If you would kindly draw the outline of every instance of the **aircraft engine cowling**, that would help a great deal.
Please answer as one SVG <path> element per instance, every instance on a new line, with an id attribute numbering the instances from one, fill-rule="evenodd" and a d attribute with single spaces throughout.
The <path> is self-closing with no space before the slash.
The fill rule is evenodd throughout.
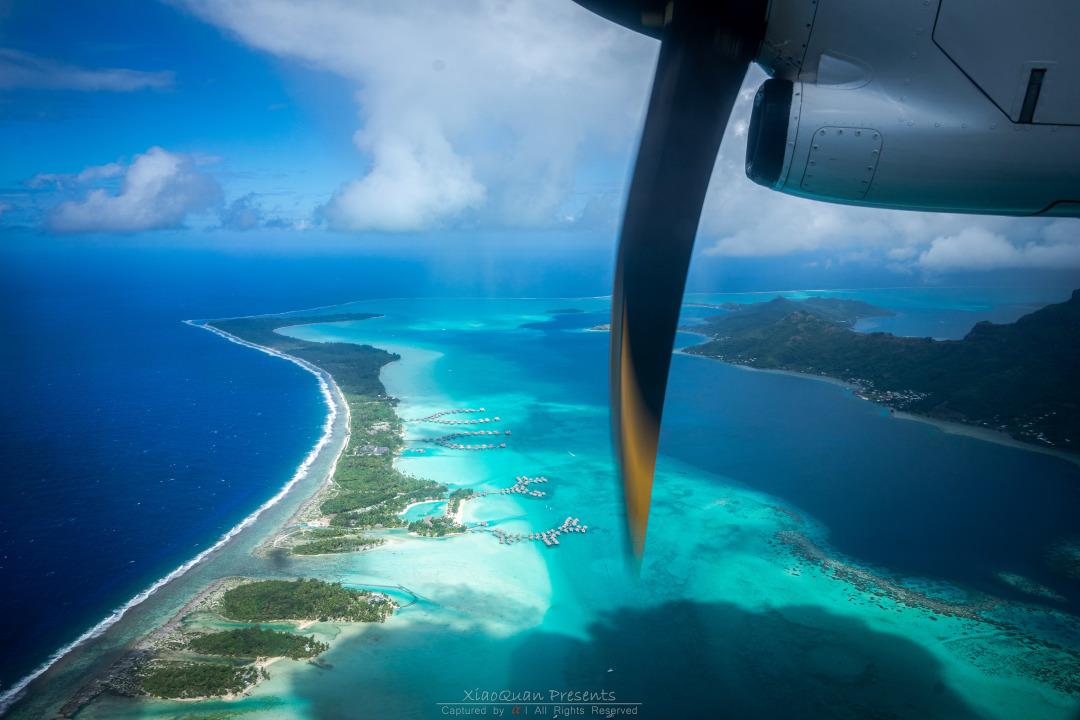
<path id="1" fill-rule="evenodd" d="M 755 182 L 785 193 L 829 201 L 886 208 L 973 213 L 1080 216 L 1080 47 L 1067 29 L 1080 26 L 1080 3 L 1040 0 L 1025 3 L 986 3 L 975 0 L 928 0 L 924 3 L 894 3 L 872 0 L 832 3 L 803 0 L 775 0 L 770 4 L 768 28 L 756 61 L 773 77 L 762 85 L 755 98 L 746 154 L 747 175 Z"/>
<path id="2" fill-rule="evenodd" d="M 756 94 L 748 135 L 745 172 L 756 183 L 789 194 L 844 203 L 877 207 L 948 212 L 1080 216 L 1080 128 L 1030 125 L 1024 128 L 1002 121 L 980 122 L 948 117 L 939 110 L 920 114 L 910 108 L 900 116 L 888 97 L 852 90 L 770 78 Z"/>

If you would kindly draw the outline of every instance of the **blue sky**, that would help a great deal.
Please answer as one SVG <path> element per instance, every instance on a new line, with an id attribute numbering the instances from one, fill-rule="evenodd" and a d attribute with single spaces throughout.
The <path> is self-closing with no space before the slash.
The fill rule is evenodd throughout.
<path id="1" fill-rule="evenodd" d="M 514 117 L 470 124 L 498 104 L 496 78 L 487 78 L 483 101 L 463 114 L 445 107 L 437 74 L 453 74 L 456 59 L 436 57 L 450 48 L 435 49 L 419 63 L 437 80 L 400 84 L 422 103 L 396 101 L 394 88 L 377 91 L 387 100 L 362 98 L 391 69 L 416 55 L 417 46 L 402 48 L 398 59 L 391 47 L 382 47 L 374 68 L 358 74 L 333 62 L 289 51 L 273 52 L 248 41 L 226 22 L 213 22 L 215 7 L 132 2 L 96 3 L 47 2 L 10 4 L 0 25 L 0 133 L 8 153 L 1 177 L 7 224 L 40 225 L 56 231 L 134 231 L 187 225 L 206 228 L 222 216 L 226 225 L 256 213 L 276 227 L 330 227 L 347 231 L 422 231 L 455 227 L 562 228 L 582 214 L 590 200 L 603 205 L 605 226 L 611 227 L 646 85 L 631 90 L 639 96 L 629 115 L 620 102 L 614 111 L 624 126 L 615 144 L 605 137 L 599 154 L 582 150 L 547 163 L 528 157 L 563 141 L 574 116 L 564 106 L 554 115 L 563 137 L 548 137 L 540 116 L 525 124 L 534 141 L 523 139 Z M 55 211 L 62 201 L 77 201 L 97 187 L 120 195 L 124 169 L 161 152 L 186 159 L 182 171 L 210 175 L 221 190 L 220 197 L 199 198 L 181 219 L 167 213 L 158 228 L 104 224 L 88 227 Z M 455 165 L 497 164 L 502 153 L 507 154 L 506 173 L 518 162 L 558 179 L 559 189 L 514 188 L 520 195 L 549 195 L 542 209 L 516 208 L 511 200 L 495 211 L 490 192 L 480 180 L 455 176 Z M 394 187 L 384 195 L 375 181 L 358 201 L 367 209 L 396 205 L 391 198 L 408 185 L 425 197 L 398 201 L 401 208 L 369 223 L 343 204 L 331 202 L 336 193 L 354 193 L 379 156 L 392 165 L 395 152 L 411 154 L 417 168 L 401 162 L 381 176 Z M 442 152 L 443 128 L 429 128 L 431 117 L 454 126 L 454 141 L 485 149 L 483 158 Z M 520 86 L 510 115 L 543 115 L 544 109 L 519 102 L 528 89 Z M 379 137 L 366 145 L 356 139 L 366 126 L 379 126 Z M 572 7 L 569 11 L 613 35 L 622 34 Z M 397 123 L 409 124 L 410 137 L 395 138 Z M 549 83 L 549 96 L 564 97 L 560 83 Z M 629 36 L 623 40 L 648 48 L 649 41 Z M 465 65 L 455 83 L 471 72 Z"/>
<path id="2" fill-rule="evenodd" d="M 613 243 L 657 49 L 656 42 L 610 25 L 566 0 L 475 0 L 388 3 L 338 0 L 192 0 L 104 3 L 41 1 L 0 3 L 0 233 L 33 232 L 43 236 L 124 237 L 127 241 L 347 246 L 422 246 L 439 238 L 550 249 L 580 245 L 608 253 Z M 714 173 L 699 235 L 697 265 L 752 264 L 928 280 L 959 272 L 1070 271 L 1080 267 L 1080 234 L 1076 220 L 1017 219 L 919 214 L 825 205 L 773 193 L 750 183 L 741 171 L 749 101 L 765 75 L 756 69 L 749 74 Z"/>
<path id="3" fill-rule="evenodd" d="M 122 1 L 109 4 L 47 1 L 12 5 L 0 24 L 0 46 L 19 53 L 19 63 L 45 65 L 40 74 L 57 76 L 58 86 L 43 86 L 43 79 L 7 88 L 0 79 L 0 132 L 6 152 L 0 180 L 9 204 L 26 210 L 17 220 L 34 224 L 60 198 L 54 186 L 27 187 L 29 179 L 45 174 L 76 174 L 90 167 L 128 161 L 154 147 L 198 158 L 223 188 L 226 201 L 257 192 L 266 206 L 301 218 L 335 189 L 335 180 L 361 171 L 362 159 L 352 150 L 350 129 L 355 115 L 349 89 L 334 76 L 258 53 L 225 37 L 222 31 L 177 8 L 155 3 Z M 115 90 L 107 85 L 110 69 L 133 70 L 164 82 Z M 82 90 L 71 77 L 81 70 L 101 74 L 103 87 Z M 76 197 L 82 188 L 69 188 Z"/>

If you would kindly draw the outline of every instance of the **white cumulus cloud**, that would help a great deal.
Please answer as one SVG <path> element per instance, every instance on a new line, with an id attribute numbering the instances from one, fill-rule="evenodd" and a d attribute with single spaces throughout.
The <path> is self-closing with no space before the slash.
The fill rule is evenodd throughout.
<path id="1" fill-rule="evenodd" d="M 534 226 L 560 222 L 575 197 L 581 164 L 599 156 L 622 171 L 634 147 L 658 46 L 656 42 L 623 30 L 566 0 L 467 0 L 389 3 L 372 0 L 315 0 L 301 4 L 284 0 L 191 0 L 185 4 L 200 17 L 230 31 L 249 46 L 334 73 L 355 87 L 361 129 L 355 135 L 356 148 L 371 165 L 364 175 L 343 183 L 322 211 L 329 225 L 343 229 L 413 230 L 476 218 L 493 225 Z"/>
<path id="2" fill-rule="evenodd" d="M 1049 227 L 1056 228 L 1045 233 L 1050 239 L 1045 242 L 1034 241 L 1022 243 L 1010 242 L 1006 237 L 980 227 L 965 228 L 958 233 L 934 238 L 927 249 L 918 256 L 918 265 L 929 270 L 944 271 L 963 269 L 986 270 L 1005 268 L 1047 268 L 1080 267 L 1080 245 L 1074 231 L 1070 238 L 1054 240 L 1055 236 L 1068 224 L 1060 221 Z"/>
<path id="3" fill-rule="evenodd" d="M 745 177 L 745 130 L 756 89 L 767 76 L 755 66 L 748 74 L 724 138 L 703 211 L 699 241 L 708 255 L 735 257 L 768 257 L 807 252 L 832 258 L 886 263 L 899 270 L 984 270 L 1011 267 L 1080 267 L 1080 221 L 1070 219 L 1014 218 L 887 210 L 824 203 L 778 193 L 754 184 Z M 963 244 L 967 252 L 955 252 Z"/>
<path id="4" fill-rule="evenodd" d="M 98 187 L 88 190 L 83 197 L 58 203 L 49 213 L 46 221 L 47 227 L 56 232 L 133 232 L 181 226 L 189 213 L 210 209 L 220 204 L 222 194 L 218 183 L 210 176 L 198 169 L 190 156 L 169 152 L 157 146 L 134 158 L 126 167 L 113 164 L 89 168 L 76 176 L 86 182 L 123 174 L 118 191 Z"/>
<path id="5" fill-rule="evenodd" d="M 480 227 L 573 225 L 615 231 L 659 44 L 601 19 L 568 0 L 469 0 L 388 3 L 374 0 L 180 0 L 198 16 L 228 31 L 250 47 L 343 77 L 354 90 L 359 116 L 354 142 L 367 171 L 342 183 L 321 209 L 327 225 L 342 230 L 412 231 L 456 223 Z M 705 254 L 724 257 L 767 257 L 804 254 L 816 261 L 878 263 L 909 272 L 944 268 L 933 245 L 972 229 L 1000 236 L 1012 249 L 985 246 L 994 259 L 957 257 L 949 262 L 954 269 L 1039 265 L 1047 256 L 1072 265 L 1080 222 L 1033 218 L 1003 218 L 893 211 L 828 204 L 779 194 L 751 183 L 744 173 L 745 140 L 754 92 L 766 75 L 754 66 L 738 99 L 713 175 L 702 217 L 699 246 Z"/>
<path id="6" fill-rule="evenodd" d="M 475 178 L 470 161 L 457 155 L 438 128 L 432 127 L 425 132 L 407 133 L 357 133 L 357 145 L 373 154 L 373 171 L 366 176 L 348 183 L 338 190 L 324 209 L 324 215 L 333 227 L 345 229 L 363 229 L 374 228 L 393 231 L 420 230 L 435 225 L 442 219 L 481 205 L 485 197 L 485 187 Z"/>

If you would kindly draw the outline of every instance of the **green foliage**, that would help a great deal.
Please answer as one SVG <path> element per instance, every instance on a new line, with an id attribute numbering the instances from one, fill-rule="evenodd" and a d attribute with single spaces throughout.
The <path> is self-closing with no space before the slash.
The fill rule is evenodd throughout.
<path id="1" fill-rule="evenodd" d="M 294 659 L 312 657 L 328 649 L 328 645 L 308 637 L 256 627 L 246 627 L 194 637 L 189 644 L 190 649 L 201 654 L 246 658 L 267 657 L 288 657 Z"/>
<path id="2" fill-rule="evenodd" d="M 892 316 L 893 312 L 863 302 L 830 298 L 810 298 L 800 301 L 792 301 L 780 296 L 768 302 L 738 303 L 726 303 L 721 306 L 728 313 L 707 318 L 700 324 L 688 327 L 693 331 L 715 336 L 731 336 L 753 331 L 772 323 L 780 321 L 797 312 L 801 312 L 837 325 L 851 326 L 859 319 L 869 317 Z"/>
<path id="3" fill-rule="evenodd" d="M 461 503 L 476 494 L 475 490 L 468 488 L 461 488 L 454 491 L 449 495 L 448 502 L 447 514 L 452 516 L 456 513 Z"/>
<path id="4" fill-rule="evenodd" d="M 423 500 L 441 498 L 447 487 L 433 481 L 414 478 L 401 473 L 392 467 L 392 457 L 355 457 L 345 456 L 340 460 L 334 479 L 339 491 L 320 505 L 320 509 L 324 514 L 333 515 L 331 526 L 357 529 L 404 526 L 404 522 L 398 515 L 408 504 Z"/>
<path id="5" fill-rule="evenodd" d="M 453 522 L 450 518 L 443 516 L 430 516 L 409 524 L 409 530 L 418 534 L 431 537 L 440 537 L 454 533 L 464 531 L 466 528 Z"/>
<path id="6" fill-rule="evenodd" d="M 392 603 L 367 591 L 346 588 L 339 584 L 310 579 L 292 580 L 268 580 L 249 583 L 228 590 L 222 597 L 221 612 L 227 618 L 247 622 L 262 622 L 288 619 L 301 620 L 365 622 L 382 622 L 392 611 Z"/>
<path id="7" fill-rule="evenodd" d="M 348 552 L 352 552 L 377 546 L 383 543 L 383 539 L 362 535 L 343 535 L 345 536 L 330 537 L 305 542 L 295 545 L 292 549 L 292 553 L 298 555 L 316 555 Z"/>
<path id="8" fill-rule="evenodd" d="M 391 493 L 368 491 L 341 491 L 336 495 L 322 502 L 319 508 L 323 514 L 330 515 L 369 507 L 380 504 L 395 497 L 396 493 Z"/>
<path id="9" fill-rule="evenodd" d="M 374 398 L 370 395 L 358 394 L 346 391 L 346 399 L 349 405 L 353 429 L 357 430 L 353 440 L 356 444 L 367 444 L 387 447 L 392 451 L 400 448 L 402 444 L 400 432 L 401 426 L 395 411 L 395 400 Z M 384 458 L 372 458 L 385 462 Z"/>
<path id="10" fill-rule="evenodd" d="M 415 479 L 398 472 L 389 463 L 377 464 L 369 461 L 381 459 L 372 457 L 354 458 L 345 457 L 340 461 L 334 480 L 340 491 L 319 505 L 324 514 L 333 514 L 355 510 L 368 509 L 375 511 L 402 508 L 409 503 L 424 499 L 437 499 L 445 493 L 446 487 L 433 481 Z"/>
<path id="11" fill-rule="evenodd" d="M 241 692 L 258 680 L 258 672 L 254 667 L 207 663 L 170 663 L 156 665 L 148 669 L 142 679 L 142 686 L 145 692 L 161 698 L 188 698 L 218 696 Z"/>
<path id="12" fill-rule="evenodd" d="M 380 507 L 369 510 L 345 512 L 334 515 L 330 522 L 333 527 L 360 529 L 366 529 L 400 527 L 405 525 L 405 521 L 399 517 L 400 507 Z"/>
<path id="13" fill-rule="evenodd" d="M 340 537 L 352 533 L 348 529 L 328 527 L 319 527 L 305 530 L 302 534 L 302 539 L 322 539 Z"/>

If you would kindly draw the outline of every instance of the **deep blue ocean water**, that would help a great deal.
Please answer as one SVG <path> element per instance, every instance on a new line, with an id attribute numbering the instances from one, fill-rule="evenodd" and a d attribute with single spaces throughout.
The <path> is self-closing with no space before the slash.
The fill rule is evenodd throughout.
<path id="1" fill-rule="evenodd" d="M 165 287 L 127 282 L 123 277 L 99 278 L 47 273 L 31 278 L 27 267 L 22 290 L 3 317 L 5 397 L 0 405 L 0 452 L 5 459 L 0 494 L 0 586 L 5 588 L 0 605 L 0 685 L 8 685 L 151 583 L 202 550 L 268 498 L 286 481 L 320 434 L 325 412 L 314 377 L 297 367 L 231 344 L 179 321 L 198 311 L 215 309 Z"/>
<path id="2" fill-rule="evenodd" d="M 1 247 L 4 351 L 0 354 L 0 452 L 4 459 L 0 512 L 0 688 L 9 685 L 158 578 L 199 552 L 282 487 L 320 434 L 325 410 L 313 377 L 300 369 L 181 324 L 184 319 L 284 311 L 374 297 L 461 295 L 593 295 L 607 293 L 605 261 L 572 270 L 560 256 L 531 263 L 488 258 L 469 271 L 441 257 L 233 252 L 23 238 Z M 784 405 L 784 383 L 699 359 L 677 358 L 671 396 L 691 413 L 668 417 L 664 446 L 675 456 L 790 500 L 827 524 L 836 547 L 903 572 L 958 579 L 978 586 L 990 572 L 1017 567 L 975 568 L 958 578 L 956 568 L 990 542 L 995 560 L 1011 560 L 1030 577 L 1044 538 L 1070 530 L 1071 519 L 1055 497 L 1076 498 L 1076 488 L 1064 485 L 1069 473 L 1055 461 L 1012 452 L 1005 463 L 988 445 L 974 441 L 968 451 L 920 449 L 928 428 L 910 423 L 903 443 L 882 415 L 881 445 L 837 446 L 824 456 L 812 433 L 820 408 L 800 408 L 801 420 L 778 428 L 792 439 L 784 457 L 755 456 L 754 433 L 777 432 L 776 409 Z M 963 290 L 945 304 L 897 290 L 889 300 L 903 310 L 877 327 L 916 334 L 959 337 L 975 319 L 1012 320 L 1039 299 L 1054 300 L 1066 293 Z M 858 473 L 861 461 L 884 454 L 904 477 L 920 463 L 946 468 L 945 482 L 887 495 Z M 1014 539 L 986 531 L 987 524 L 1016 519 L 1016 480 L 1030 478 L 1032 498 L 1021 506 L 1024 522 L 1049 528 Z M 584 392 L 606 392 L 606 367 L 548 369 L 553 376 L 572 378 Z M 696 392 L 717 372 L 731 374 L 731 396 Z M 556 333 L 605 320 L 565 315 L 546 329 Z M 865 423 L 865 413 L 826 419 L 831 423 Z M 491 352 L 515 352 L 493 334 Z M 757 420 L 733 426 L 731 416 Z M 741 403 L 737 413 L 716 412 Z"/>
<path id="3" fill-rule="evenodd" d="M 206 548 L 280 489 L 320 436 L 326 411 L 314 377 L 299 367 L 224 341 L 208 332 L 183 324 L 182 320 L 287 311 L 372 297 L 486 293 L 502 278 L 504 290 L 511 293 L 547 284 L 556 295 L 597 292 L 597 264 L 576 273 L 549 264 L 547 276 L 510 258 L 459 272 L 455 257 L 375 257 L 360 250 L 280 252 L 272 248 L 181 247 L 144 241 L 111 243 L 88 238 L 56 239 L 34 235 L 4 237 L 0 251 L 3 350 L 0 354 L 0 458 L 0 589 L 0 690 L 11 685 L 149 585 Z"/>

